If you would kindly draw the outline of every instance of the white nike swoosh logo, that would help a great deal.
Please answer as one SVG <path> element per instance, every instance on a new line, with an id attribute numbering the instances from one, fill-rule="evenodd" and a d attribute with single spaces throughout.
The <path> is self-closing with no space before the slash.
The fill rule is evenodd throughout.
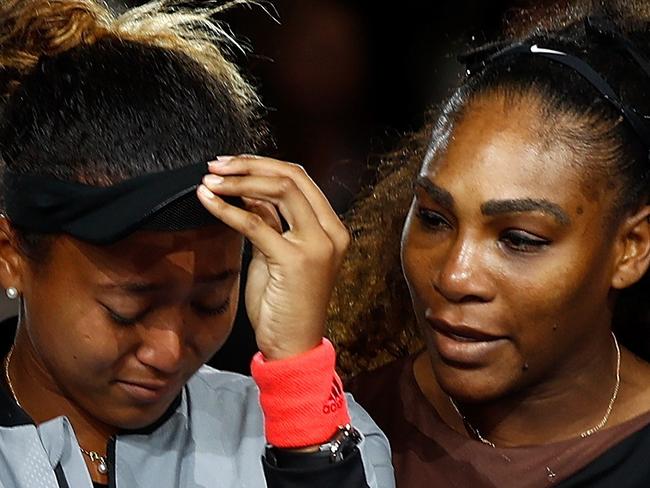
<path id="1" fill-rule="evenodd" d="M 566 53 L 554 50 L 542 48 L 539 47 L 535 44 L 530 47 L 530 52 L 535 53 L 539 53 L 554 54 L 559 55 L 566 56 Z"/>

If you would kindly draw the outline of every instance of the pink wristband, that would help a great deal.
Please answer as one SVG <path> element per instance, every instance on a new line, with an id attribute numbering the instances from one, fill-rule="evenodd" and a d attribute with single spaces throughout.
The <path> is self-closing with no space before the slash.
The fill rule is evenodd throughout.
<path id="1" fill-rule="evenodd" d="M 336 355 L 333 346 L 326 338 L 319 346 L 301 355 L 277 361 L 266 361 L 260 351 L 254 356 L 251 365 L 252 375 L 260 390 L 260 402 L 264 414 L 266 440 L 273 446 L 283 448 L 297 448 L 322 444 L 331 439 L 335 434 L 340 426 L 350 423 L 349 412 L 341 381 L 335 370 Z"/>

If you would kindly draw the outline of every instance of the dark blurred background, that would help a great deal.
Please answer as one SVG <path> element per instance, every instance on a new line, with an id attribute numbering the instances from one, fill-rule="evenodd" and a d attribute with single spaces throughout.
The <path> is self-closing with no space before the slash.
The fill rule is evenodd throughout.
<path id="1" fill-rule="evenodd" d="M 267 117 L 275 143 L 266 151 L 268 155 L 302 164 L 325 192 L 338 212 L 347 210 L 359 189 L 373 178 L 368 164 L 396 144 L 402 135 L 421 126 L 425 112 L 451 91 L 461 69 L 454 54 L 494 38 L 502 32 L 505 20 L 520 8 L 544 9 L 558 0 L 477 0 L 380 2 L 368 0 L 277 0 L 264 5 L 277 21 L 258 6 L 238 6 L 219 17 L 239 40 L 251 47 L 250 54 L 233 51 L 233 59 L 257 87 L 269 111 Z M 230 340 L 210 363 L 218 367 L 246 373 L 255 347 L 251 330 L 242 310 Z M 136 0 L 108 0 L 109 5 L 118 11 L 146 2 Z M 3 301 L 0 305 L 0 316 L 14 314 L 13 304 Z"/>

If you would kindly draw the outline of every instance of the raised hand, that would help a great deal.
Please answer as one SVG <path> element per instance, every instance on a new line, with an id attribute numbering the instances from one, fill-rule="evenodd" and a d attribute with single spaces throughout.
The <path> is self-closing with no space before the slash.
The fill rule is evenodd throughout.
<path id="1" fill-rule="evenodd" d="M 325 328 L 326 310 L 340 265 L 349 242 L 349 234 L 323 194 L 300 166 L 268 158 L 246 155 L 233 157 L 221 157 L 209 165 L 209 172 L 196 192 L 204 206 L 216 217 L 245 236 L 254 246 L 253 258 L 249 270 L 245 296 L 247 312 L 255 331 L 258 347 L 267 359 L 281 359 L 305 352 L 320 344 Z M 238 196 L 243 198 L 246 206 L 243 210 L 224 201 L 220 196 Z M 277 211 L 284 217 L 290 228 L 282 232 Z"/>

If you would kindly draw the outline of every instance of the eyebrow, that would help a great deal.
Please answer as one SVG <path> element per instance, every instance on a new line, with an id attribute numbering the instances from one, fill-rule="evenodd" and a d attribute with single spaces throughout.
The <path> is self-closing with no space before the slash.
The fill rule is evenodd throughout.
<path id="1" fill-rule="evenodd" d="M 483 215 L 490 216 L 498 216 L 512 213 L 539 212 L 552 216 L 559 224 L 565 226 L 570 224 L 571 220 L 567 213 L 558 205 L 547 200 L 543 199 L 524 198 L 520 199 L 491 200 L 481 204 L 481 211 Z M 422 188 L 435 202 L 447 210 L 451 212 L 454 208 L 454 199 L 451 193 L 432 182 L 428 177 L 421 175 L 415 180 L 415 186 Z"/>
<path id="2" fill-rule="evenodd" d="M 111 291 L 117 290 L 133 294 L 138 294 L 143 295 L 157 292 L 167 288 L 167 284 L 134 281 L 128 282 L 103 284 L 99 286 L 104 290 Z M 228 269 L 218 273 L 202 275 L 197 278 L 194 282 L 195 285 L 203 285 L 220 284 L 225 282 L 229 279 L 240 274 L 240 269 Z"/>
<path id="3" fill-rule="evenodd" d="M 492 200 L 486 202 L 481 205 L 481 212 L 487 216 L 496 216 L 513 213 L 536 212 L 540 212 L 551 216 L 560 224 L 565 226 L 570 224 L 571 220 L 567 213 L 558 205 L 547 200 L 543 199 L 537 199 L 526 198 L 522 199 Z"/>
<path id="4" fill-rule="evenodd" d="M 415 186 L 422 188 L 435 202 L 448 211 L 451 211 L 455 208 L 454 199 L 451 193 L 435 184 L 428 177 L 421 175 L 415 180 Z"/>

